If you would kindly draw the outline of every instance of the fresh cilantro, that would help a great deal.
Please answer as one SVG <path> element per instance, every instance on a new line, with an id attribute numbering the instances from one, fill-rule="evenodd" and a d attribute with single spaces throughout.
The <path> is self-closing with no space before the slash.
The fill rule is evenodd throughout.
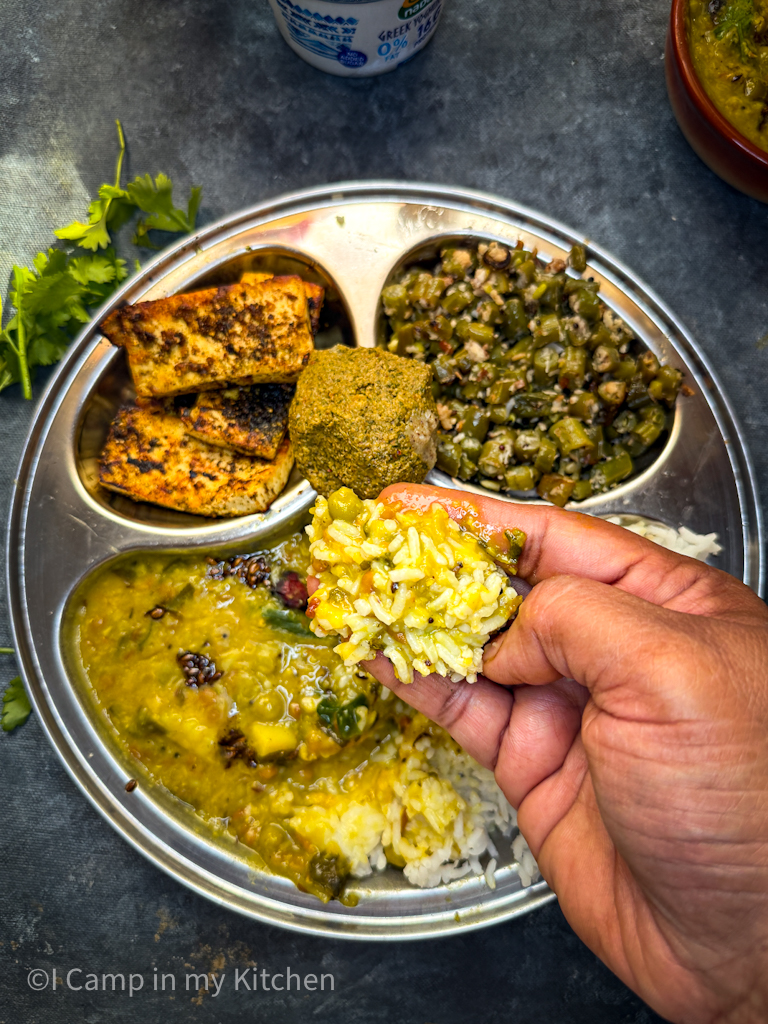
<path id="1" fill-rule="evenodd" d="M 89 204 L 88 211 L 89 217 L 87 223 L 76 221 L 53 232 L 57 238 L 75 242 L 83 248 L 94 251 L 110 245 L 109 229 L 115 229 L 131 217 L 133 210 L 133 206 L 120 184 L 125 148 L 125 139 L 120 120 L 116 121 L 119 143 L 119 148 L 114 185 L 104 184 L 99 189 L 98 197 Z"/>
<path id="2" fill-rule="evenodd" d="M 116 256 L 110 237 L 138 211 L 150 215 L 139 222 L 134 240 L 137 245 L 156 248 L 147 233 L 152 230 L 189 233 L 194 229 L 201 193 L 201 188 L 192 188 L 186 211 L 174 207 L 171 180 L 165 175 L 138 177 L 124 188 L 120 184 L 126 145 L 121 123 L 116 121 L 119 147 L 114 183 L 101 185 L 97 198 L 89 204 L 87 222 L 76 221 L 54 232 L 57 238 L 76 245 L 74 252 L 51 248 L 35 257 L 32 268 L 13 266 L 9 303 L 16 309 L 0 333 L 0 391 L 14 383 L 20 383 L 25 398 L 32 398 L 32 369 L 58 362 L 81 327 L 89 321 L 93 311 L 107 299 L 127 276 L 126 262 Z M 136 259 L 135 270 L 141 269 Z"/>
<path id="3" fill-rule="evenodd" d="M 25 398 L 31 398 L 31 367 L 53 365 L 60 360 L 74 337 L 91 316 L 90 310 L 99 306 L 127 276 L 124 260 L 117 258 L 113 248 L 108 248 L 102 253 L 75 257 L 54 249 L 38 254 L 34 261 L 34 270 L 15 266 L 9 298 L 16 311 L 0 334 L 0 391 L 9 384 L 20 382 Z"/>
<path id="4" fill-rule="evenodd" d="M 105 184 L 100 187 L 98 199 L 92 201 L 88 208 L 89 218 L 87 223 L 76 221 L 54 232 L 58 238 L 75 242 L 84 248 L 95 251 L 110 244 L 110 231 L 115 231 L 130 219 L 137 209 L 151 216 L 139 221 L 133 240 L 134 244 L 149 248 L 158 248 L 148 235 L 149 230 L 190 233 L 194 229 L 202 191 L 201 187 L 192 187 L 186 211 L 173 205 L 173 184 L 168 176 L 161 173 L 153 180 L 149 174 L 138 176 L 123 189 L 121 185 L 122 166 L 125 150 L 125 141 L 121 124 L 117 121 L 119 148 L 114 185 Z"/>
<path id="5" fill-rule="evenodd" d="M 3 694 L 2 725 L 2 730 L 8 732 L 25 723 L 32 710 L 20 676 L 18 676 L 11 680 Z"/>
<path id="6" fill-rule="evenodd" d="M 753 0 L 728 0 L 714 13 L 715 35 L 719 41 L 729 36 L 732 41 L 738 44 L 742 59 L 754 58 L 757 54 L 750 48 L 749 41 L 752 33 L 755 16 L 755 12 Z"/>
<path id="7" fill-rule="evenodd" d="M 148 230 L 191 233 L 194 229 L 201 196 L 201 188 L 195 186 L 191 190 L 186 212 L 182 209 L 173 206 L 172 183 L 168 177 L 161 173 L 153 181 L 149 174 L 137 178 L 126 186 L 126 191 L 132 202 L 143 212 L 151 215 L 139 221 L 133 240 L 134 244 L 145 247 L 158 248 L 149 238 Z"/>
<path id="8" fill-rule="evenodd" d="M 121 125 L 117 120 L 119 148 L 114 185 L 105 184 L 100 187 L 97 199 L 91 202 L 88 209 L 89 217 L 87 223 L 76 221 L 54 232 L 59 239 L 77 242 L 83 248 L 95 251 L 110 244 L 110 231 L 115 231 L 130 219 L 137 209 L 151 216 L 139 221 L 133 240 L 134 244 L 149 248 L 158 248 L 148 235 L 149 230 L 190 233 L 194 228 L 202 191 L 200 187 L 192 187 L 186 211 L 173 205 L 173 186 L 170 178 L 161 172 L 154 180 L 149 174 L 138 176 L 123 189 L 121 185 L 122 166 L 125 150 L 125 140 Z"/>

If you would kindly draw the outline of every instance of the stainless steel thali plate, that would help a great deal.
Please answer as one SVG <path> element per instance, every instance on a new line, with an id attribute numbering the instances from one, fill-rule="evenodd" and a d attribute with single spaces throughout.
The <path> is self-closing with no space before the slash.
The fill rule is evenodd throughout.
<path id="1" fill-rule="evenodd" d="M 393 869 L 357 884 L 359 906 L 323 905 L 283 879 L 254 871 L 235 851 L 214 841 L 201 823 L 161 791 L 143 786 L 128 795 L 124 783 L 135 771 L 97 725 L 69 662 L 61 631 L 66 604 L 76 585 L 97 565 L 129 550 L 250 550 L 303 521 L 315 492 L 296 475 L 268 514 L 219 522 L 172 514 L 108 497 L 95 483 L 94 462 L 110 416 L 128 385 L 122 354 L 99 336 L 98 321 L 116 305 L 180 292 L 200 284 L 234 280 L 243 268 L 297 268 L 325 284 L 330 298 L 321 343 L 375 344 L 381 288 L 400 264 L 455 237 L 517 239 L 553 259 L 584 239 L 546 217 L 492 196 L 434 186 L 371 182 L 342 184 L 293 194 L 228 217 L 163 253 L 124 286 L 79 337 L 51 381 L 38 410 L 19 469 L 8 533 L 9 600 L 22 670 L 41 723 L 68 771 L 89 799 L 126 840 L 173 877 L 220 904 L 266 922 L 307 932 L 360 939 L 416 938 L 473 929 L 519 915 L 554 897 L 543 882 L 522 889 L 507 843 L 503 848 L 494 892 L 480 879 L 463 879 L 436 890 L 415 890 Z M 614 491 L 581 504 L 590 513 L 641 515 L 702 533 L 717 532 L 724 549 L 714 562 L 762 593 L 762 525 L 753 472 L 738 424 L 700 349 L 672 313 L 630 271 L 589 242 L 589 271 L 601 283 L 601 295 L 660 357 L 683 370 L 694 395 L 679 402 L 674 427 L 662 454 L 650 468 Z"/>

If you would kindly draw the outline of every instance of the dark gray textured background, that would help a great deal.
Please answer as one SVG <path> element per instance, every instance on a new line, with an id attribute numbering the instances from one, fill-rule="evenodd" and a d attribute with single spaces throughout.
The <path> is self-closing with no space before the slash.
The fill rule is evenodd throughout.
<path id="1" fill-rule="evenodd" d="M 461 185 L 492 191 L 542 210 L 594 238 L 637 271 L 687 323 L 709 355 L 746 429 L 764 494 L 768 488 L 766 361 L 756 343 L 768 330 L 765 258 L 768 247 L 768 209 L 725 186 L 700 163 L 677 130 L 665 95 L 663 51 L 669 0 L 542 0 L 537 4 L 497 0 L 447 0 L 443 22 L 431 47 L 412 64 L 388 76 L 358 82 L 327 77 L 295 58 L 278 37 L 266 0 L 13 0 L 0 5 L 0 271 L 4 285 L 11 262 L 22 262 L 48 243 L 51 229 L 84 212 L 87 197 L 114 174 L 114 117 L 122 118 L 129 143 L 128 174 L 166 171 L 184 193 L 192 182 L 205 186 L 200 223 L 284 191 L 341 179 L 388 177 Z M 659 1020 L 616 980 L 574 936 L 555 905 L 517 922 L 455 939 L 397 945 L 350 944 L 287 934 L 238 918 L 191 894 L 144 862 L 100 819 L 70 782 L 34 720 L 0 741 L 0 1024 L 265 1021 L 424 1024 L 535 1024 L 643 1024 Z M 30 991 L 25 981 L 29 968 L 185 973 L 185 965 L 231 972 L 253 960 L 268 971 L 333 972 L 336 991 L 322 995 L 235 994 L 226 983 L 220 996 L 193 1003 L 185 992 L 169 995 Z M 0 516 L 5 522 L 13 475 L 33 408 L 13 388 L 0 396 Z M 4 594 L 0 600 L 0 644 L 10 642 Z M 0 679 L 14 675 L 13 658 L 1 658 Z"/>

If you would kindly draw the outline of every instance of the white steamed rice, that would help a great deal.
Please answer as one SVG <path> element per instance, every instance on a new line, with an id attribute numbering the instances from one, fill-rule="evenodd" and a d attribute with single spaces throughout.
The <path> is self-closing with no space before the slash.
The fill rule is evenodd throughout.
<path id="1" fill-rule="evenodd" d="M 722 547 L 718 542 L 718 535 L 714 533 L 703 535 L 697 534 L 684 525 L 676 529 L 660 522 L 633 515 L 616 515 L 602 517 L 607 521 L 623 527 L 631 532 L 646 538 L 671 551 L 703 561 L 722 552 Z"/>

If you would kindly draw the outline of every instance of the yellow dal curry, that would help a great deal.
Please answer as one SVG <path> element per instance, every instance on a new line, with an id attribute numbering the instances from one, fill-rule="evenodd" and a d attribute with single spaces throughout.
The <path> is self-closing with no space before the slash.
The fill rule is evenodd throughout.
<path id="1" fill-rule="evenodd" d="M 302 610 L 287 607 L 279 595 L 282 580 L 303 589 L 309 558 L 307 538 L 297 534 L 261 554 L 223 561 L 203 557 L 142 554 L 121 558 L 87 580 L 74 600 L 74 647 L 92 699 L 123 752 L 142 764 L 151 778 L 190 806 L 214 828 L 240 840 L 256 864 L 284 877 L 323 900 L 345 898 L 343 888 L 349 873 L 370 873 L 365 858 L 382 836 L 392 835 L 379 857 L 402 868 L 408 857 L 431 856 L 453 832 L 463 841 L 456 823 L 466 803 L 426 762 L 434 743 L 451 757 L 466 757 L 440 729 L 393 698 L 382 700 L 377 682 L 359 667 L 346 669 L 331 647 L 335 640 L 314 637 Z M 465 814 L 467 836 L 476 825 L 469 808 Z"/>

